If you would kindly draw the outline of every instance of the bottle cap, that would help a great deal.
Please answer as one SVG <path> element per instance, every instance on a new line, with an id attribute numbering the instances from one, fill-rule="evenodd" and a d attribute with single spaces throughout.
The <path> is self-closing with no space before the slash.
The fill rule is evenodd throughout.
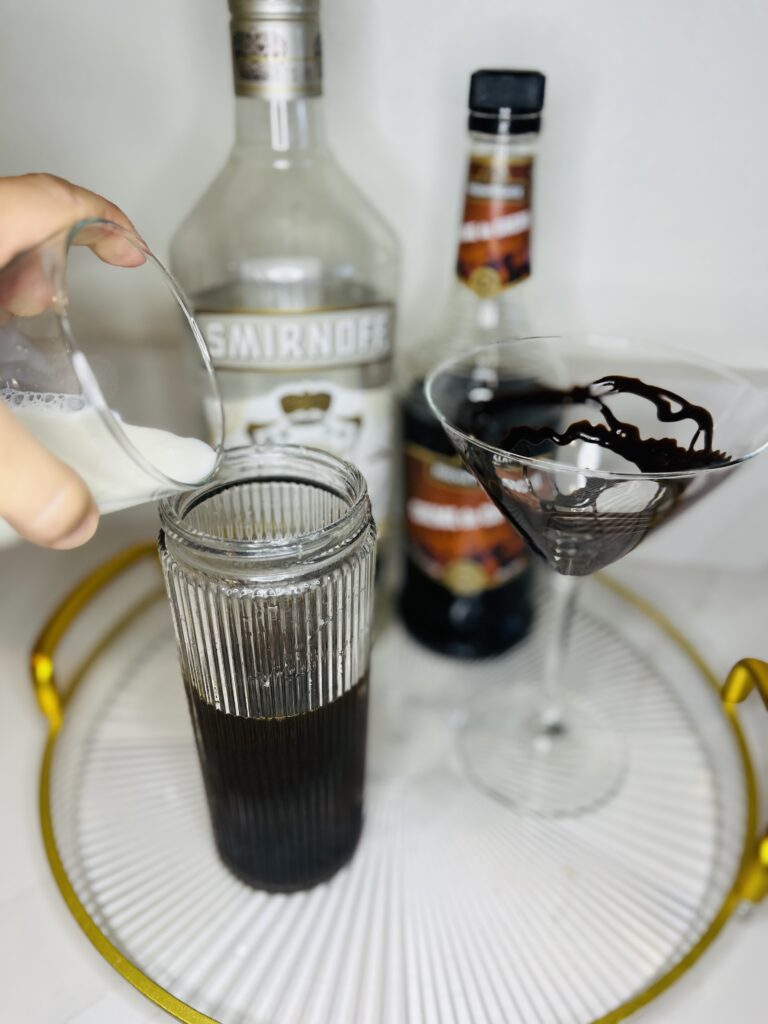
<path id="1" fill-rule="evenodd" d="M 541 126 L 541 114 L 544 104 L 545 76 L 537 71 L 499 70 L 478 70 L 472 74 L 469 97 L 469 130 L 490 134 L 519 134 L 539 131 Z"/>
<path id="2" fill-rule="evenodd" d="M 230 11 L 233 16 L 247 19 L 300 18 L 316 16 L 319 12 L 320 0 L 229 0 Z"/>

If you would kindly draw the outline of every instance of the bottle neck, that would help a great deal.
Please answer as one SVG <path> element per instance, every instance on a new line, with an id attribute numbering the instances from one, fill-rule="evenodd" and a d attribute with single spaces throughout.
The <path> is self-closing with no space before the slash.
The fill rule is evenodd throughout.
<path id="1" fill-rule="evenodd" d="M 236 146 L 264 148 L 279 153 L 322 149 L 326 146 L 322 96 L 289 98 L 282 97 L 264 98 L 253 96 L 238 96 L 236 100 Z"/>
<path id="2" fill-rule="evenodd" d="M 287 9 L 281 16 L 276 7 L 266 12 L 257 6 L 240 8 L 232 16 L 231 31 L 235 91 L 237 96 L 236 135 L 238 146 L 262 147 L 279 152 L 314 149 L 324 146 L 322 110 L 322 65 L 320 29 L 316 6 L 308 3 L 301 18 Z"/>
<path id="3" fill-rule="evenodd" d="M 537 133 L 505 136 L 471 132 L 468 172 L 456 264 L 456 277 L 463 290 L 467 289 L 479 299 L 484 317 L 491 317 L 494 300 L 502 297 L 530 276 L 532 184 Z"/>

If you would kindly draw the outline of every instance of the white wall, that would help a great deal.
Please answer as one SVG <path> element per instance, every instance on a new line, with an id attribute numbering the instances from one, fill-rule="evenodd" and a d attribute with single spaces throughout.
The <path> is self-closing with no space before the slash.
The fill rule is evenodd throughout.
<path id="1" fill-rule="evenodd" d="M 465 109 L 469 71 L 483 65 L 541 68 L 548 76 L 546 122 L 537 178 L 535 275 L 539 325 L 614 331 L 676 341 L 731 363 L 768 370 L 768 148 L 765 129 L 768 112 L 767 0 L 450 0 L 323 0 L 329 129 L 341 160 L 397 228 L 405 249 L 401 342 L 406 345 L 427 327 L 448 285 L 464 169 Z M 175 227 L 224 159 L 233 132 L 226 0 L 3 0 L 0 34 L 0 174 L 46 168 L 102 192 L 122 205 L 161 256 Z M 728 485 L 687 522 L 646 548 L 662 557 L 768 559 L 761 514 L 744 512 L 743 529 L 726 533 L 715 527 L 741 497 L 742 509 L 765 500 L 766 474 L 757 464 L 733 493 Z"/>
<path id="2" fill-rule="evenodd" d="M 426 327 L 448 284 L 464 166 L 464 125 L 468 74 L 479 65 L 540 67 L 548 76 L 546 122 L 537 180 L 536 309 L 545 326 L 588 327 L 677 340 L 734 363 L 768 368 L 768 193 L 768 145 L 764 139 L 768 104 L 768 3 L 761 0 L 441 0 L 323 0 L 329 126 L 335 147 L 347 167 L 398 228 L 405 251 L 401 341 L 406 343 Z M 0 46 L 0 174 L 47 168 L 104 192 L 122 204 L 161 254 L 172 231 L 225 156 L 233 133 L 226 0 L 3 0 Z"/>

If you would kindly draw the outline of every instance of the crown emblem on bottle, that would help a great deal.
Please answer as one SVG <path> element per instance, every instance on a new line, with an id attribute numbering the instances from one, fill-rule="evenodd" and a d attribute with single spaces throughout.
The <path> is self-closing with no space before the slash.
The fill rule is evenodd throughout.
<path id="1" fill-rule="evenodd" d="M 295 412 L 302 411 L 318 410 L 326 413 L 331 404 L 331 395 L 327 393 L 304 393 L 302 394 L 293 394 L 283 396 L 280 401 L 283 411 L 289 415 Z"/>
<path id="2" fill-rule="evenodd" d="M 263 59 L 284 58 L 288 56 L 288 41 L 282 34 L 273 30 L 254 32 L 235 32 L 233 38 L 235 51 L 238 56 L 251 56 Z"/>

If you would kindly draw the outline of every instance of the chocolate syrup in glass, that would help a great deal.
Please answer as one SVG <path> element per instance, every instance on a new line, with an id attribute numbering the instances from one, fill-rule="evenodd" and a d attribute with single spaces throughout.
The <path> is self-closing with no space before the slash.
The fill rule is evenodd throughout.
<path id="1" fill-rule="evenodd" d="M 475 436 L 482 441 L 482 422 L 499 416 L 511 398 L 518 414 L 521 407 L 581 405 L 585 404 L 597 406 L 605 420 L 603 425 L 580 420 L 559 431 L 548 425 L 536 427 L 520 424 L 508 427 L 496 445 L 511 453 L 533 455 L 532 451 L 522 451 L 521 446 L 532 448 L 553 443 L 561 447 L 578 440 L 596 444 L 619 455 L 645 473 L 683 472 L 714 465 L 727 464 L 731 459 L 724 453 L 713 449 L 713 417 L 707 409 L 689 402 L 678 394 L 646 383 L 637 378 L 616 375 L 601 378 L 589 385 L 575 387 L 567 391 L 545 388 L 515 391 L 509 396 L 497 393 L 485 402 L 474 404 L 468 421 Z M 684 447 L 672 438 L 642 438 L 638 426 L 619 420 L 605 400 L 605 396 L 631 394 L 647 400 L 655 406 L 657 418 L 662 424 L 690 420 L 695 424 L 696 430 L 688 446 Z"/>
<path id="2" fill-rule="evenodd" d="M 589 385 L 563 390 L 522 384 L 489 392 L 480 387 L 455 418 L 456 425 L 480 441 L 516 456 L 547 459 L 555 449 L 582 440 L 613 452 L 639 471 L 637 478 L 601 477 L 585 469 L 576 487 L 574 473 L 562 478 L 545 468 L 500 462 L 489 449 L 470 444 L 462 447 L 463 456 L 501 511 L 510 519 L 532 547 L 558 571 L 568 575 L 589 575 L 622 557 L 638 545 L 647 534 L 677 510 L 696 470 L 730 464 L 730 456 L 714 448 L 712 413 L 677 394 L 632 377 L 606 376 Z M 687 445 L 669 437 L 644 437 L 636 425 L 620 419 L 605 399 L 613 395 L 632 395 L 652 403 L 658 423 L 691 422 L 694 431 Z M 583 418 L 555 428 L 553 412 L 581 405 L 597 407 L 604 422 L 595 423 Z"/>

